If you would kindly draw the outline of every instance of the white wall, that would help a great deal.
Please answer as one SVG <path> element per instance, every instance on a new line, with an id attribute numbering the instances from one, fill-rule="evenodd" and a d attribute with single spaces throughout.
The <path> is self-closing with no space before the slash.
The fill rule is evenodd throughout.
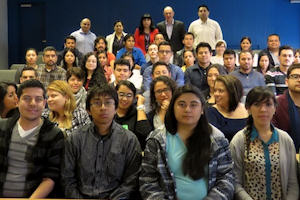
<path id="1" fill-rule="evenodd" d="M 8 28 L 7 9 L 7 0 L 0 0 L 0 69 L 4 69 L 8 68 Z"/>

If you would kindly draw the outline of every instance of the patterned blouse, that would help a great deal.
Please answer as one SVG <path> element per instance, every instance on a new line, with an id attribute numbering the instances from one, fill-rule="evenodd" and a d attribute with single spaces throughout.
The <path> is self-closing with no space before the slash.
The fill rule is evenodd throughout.
<path id="1" fill-rule="evenodd" d="M 260 139 L 257 130 L 253 127 L 250 138 L 249 153 L 246 148 L 244 157 L 245 177 L 245 185 L 244 187 L 248 194 L 254 199 L 260 200 L 263 199 L 269 200 L 274 199 L 281 199 L 281 187 L 280 172 L 279 165 L 280 167 L 279 154 L 279 140 L 278 133 L 274 128 L 270 140 L 266 143 Z M 246 139 L 245 142 L 246 145 Z"/>

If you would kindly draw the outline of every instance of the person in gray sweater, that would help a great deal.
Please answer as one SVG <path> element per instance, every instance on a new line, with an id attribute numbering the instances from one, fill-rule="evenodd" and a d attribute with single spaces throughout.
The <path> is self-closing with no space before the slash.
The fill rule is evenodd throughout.
<path id="1" fill-rule="evenodd" d="M 233 138 L 230 144 L 230 148 L 234 164 L 234 171 L 236 180 L 235 191 L 235 198 L 244 200 L 257 199 L 280 199 L 297 200 L 299 197 L 299 187 L 297 177 L 297 165 L 295 148 L 292 140 L 286 132 L 275 127 L 271 124 L 271 120 L 276 108 L 276 100 L 273 92 L 266 87 L 256 87 L 248 93 L 246 101 L 246 107 L 249 113 L 249 117 L 247 126 L 236 134 Z"/>

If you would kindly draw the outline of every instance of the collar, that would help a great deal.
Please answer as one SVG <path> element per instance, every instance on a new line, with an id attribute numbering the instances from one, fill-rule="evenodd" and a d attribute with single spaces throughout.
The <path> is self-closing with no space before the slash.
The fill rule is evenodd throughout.
<path id="1" fill-rule="evenodd" d="M 207 24 L 209 19 L 208 17 L 206 21 L 207 22 L 205 22 L 201 20 L 203 19 L 199 18 L 201 24 Z"/>
<path id="2" fill-rule="evenodd" d="M 171 24 L 174 25 L 174 21 L 175 21 L 173 17 Z M 165 20 L 165 24 L 167 25 L 171 25 L 169 24 L 167 24 L 169 23 Z"/>
<path id="3" fill-rule="evenodd" d="M 56 64 L 55 67 L 49 71 L 46 67 L 45 65 L 44 70 L 45 71 L 48 73 L 49 73 L 56 70 L 57 68 Z"/>
<path id="4" fill-rule="evenodd" d="M 98 131 L 98 127 L 93 123 L 92 123 L 94 127 L 93 128 L 93 135 L 98 139 L 104 140 L 104 141 L 109 139 L 111 136 L 116 126 L 115 121 L 114 123 L 114 119 L 111 124 L 110 129 L 108 133 L 109 134 L 107 134 L 103 136 L 99 135 Z"/>
<path id="5" fill-rule="evenodd" d="M 272 135 L 270 139 L 270 140 L 265 144 L 268 145 L 272 143 L 279 142 L 279 138 L 277 130 L 276 130 L 272 124 L 271 125 Z M 261 140 L 257 131 L 255 127 L 253 126 L 251 134 L 250 140 L 253 141 L 257 138 L 257 139 Z"/>
<path id="6" fill-rule="evenodd" d="M 240 69 L 239 72 L 241 74 L 247 76 L 253 73 L 253 67 L 250 72 L 251 73 L 247 73 L 249 74 L 242 72 Z"/>
<path id="7" fill-rule="evenodd" d="M 86 35 L 90 33 L 91 32 L 90 29 L 87 33 L 83 32 L 83 31 L 80 27 L 79 32 L 82 34 L 86 34 Z"/>

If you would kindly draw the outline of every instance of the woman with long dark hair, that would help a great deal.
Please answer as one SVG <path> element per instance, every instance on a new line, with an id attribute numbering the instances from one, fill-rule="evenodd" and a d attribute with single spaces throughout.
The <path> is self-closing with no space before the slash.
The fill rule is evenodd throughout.
<path id="1" fill-rule="evenodd" d="M 220 131 L 209 124 L 206 119 L 205 112 L 203 108 L 205 101 L 198 88 L 191 85 L 185 85 L 176 90 L 171 100 L 165 121 L 166 126 L 166 130 L 158 129 L 151 133 L 147 140 L 147 142 L 142 163 L 140 179 L 140 188 L 141 196 L 145 199 L 232 199 L 234 191 L 234 180 L 232 168 L 233 163 L 230 154 L 228 142 Z"/>
<path id="2" fill-rule="evenodd" d="M 144 55 L 147 53 L 149 45 L 154 42 L 154 36 L 159 32 L 157 28 L 156 29 L 153 21 L 151 15 L 146 13 L 141 18 L 139 27 L 135 30 L 134 36 L 135 40 L 135 47 L 137 47 L 141 49 Z"/>
<path id="3" fill-rule="evenodd" d="M 248 119 L 247 126 L 236 134 L 233 138 L 230 144 L 231 151 L 234 162 L 234 170 L 236 182 L 235 189 L 235 196 L 237 200 L 254 199 L 254 200 L 269 199 L 278 199 L 297 200 L 299 197 L 299 187 L 297 179 L 297 168 L 296 153 L 293 141 L 286 132 L 275 127 L 270 123 L 276 109 L 276 99 L 274 94 L 268 87 L 254 87 L 248 94 L 246 100 L 246 107 L 250 115 Z"/>
<path id="4" fill-rule="evenodd" d="M 67 71 L 69 69 L 73 67 L 77 67 L 77 57 L 74 49 L 69 48 L 65 48 L 63 52 L 62 68 L 63 68 Z"/>
<path id="5" fill-rule="evenodd" d="M 1 83 L 0 81 L 0 119 L 2 118 L 6 118 L 10 117 L 15 113 L 17 109 L 17 105 L 18 99 L 16 94 L 17 88 L 16 84 L 15 83 L 2 81 Z"/>
<path id="6" fill-rule="evenodd" d="M 267 74 L 265 73 L 271 69 L 270 61 L 267 53 L 263 51 L 259 54 L 258 60 L 257 71 L 263 74 L 263 75 Z"/>

